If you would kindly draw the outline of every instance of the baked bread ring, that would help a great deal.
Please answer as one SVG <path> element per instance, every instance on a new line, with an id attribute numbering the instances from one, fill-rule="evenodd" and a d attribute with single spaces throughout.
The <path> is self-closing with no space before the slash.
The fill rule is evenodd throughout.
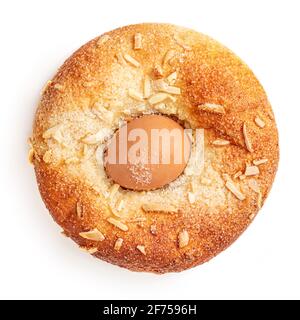
<path id="1" fill-rule="evenodd" d="M 279 156 L 278 137 L 273 112 L 262 87 L 250 69 L 232 52 L 211 38 L 189 29 L 167 24 L 137 24 L 116 29 L 92 40 L 75 52 L 62 66 L 52 80 L 46 84 L 35 117 L 29 157 L 34 166 L 38 185 L 43 200 L 54 219 L 63 229 L 64 234 L 72 239 L 82 248 L 98 258 L 131 270 L 160 273 L 181 271 L 203 263 L 215 256 L 235 241 L 251 222 L 264 202 L 270 190 L 277 168 Z M 185 170 L 175 181 L 159 189 L 147 191 L 135 191 L 122 188 L 107 176 L 101 160 L 107 139 L 125 122 L 144 113 L 157 113 L 175 118 L 186 128 L 202 128 L 204 133 L 204 164 L 200 174 L 191 158 Z M 159 86 L 164 82 L 168 85 L 164 88 Z"/>

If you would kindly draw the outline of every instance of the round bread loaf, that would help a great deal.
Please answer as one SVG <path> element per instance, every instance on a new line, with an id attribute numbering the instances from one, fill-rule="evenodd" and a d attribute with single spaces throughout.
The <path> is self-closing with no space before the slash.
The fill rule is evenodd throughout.
<path id="1" fill-rule="evenodd" d="M 252 221 L 263 204 L 270 190 L 277 168 L 279 156 L 278 137 L 273 112 L 262 87 L 250 69 L 232 52 L 211 38 L 189 29 L 167 24 L 137 24 L 116 29 L 92 40 L 80 48 L 68 59 L 44 88 L 34 121 L 30 153 L 30 159 L 34 166 L 40 192 L 47 207 L 54 219 L 63 229 L 64 234 L 72 239 L 83 249 L 98 258 L 131 270 L 160 273 L 181 271 L 206 262 L 226 248 L 241 234 Z M 161 114 L 172 118 L 183 126 L 200 132 L 201 152 L 194 147 L 187 166 L 182 174 L 170 184 L 156 190 L 140 191 L 128 190 L 115 183 L 107 176 L 103 163 L 103 155 L 108 139 L 127 121 L 145 114 Z"/>

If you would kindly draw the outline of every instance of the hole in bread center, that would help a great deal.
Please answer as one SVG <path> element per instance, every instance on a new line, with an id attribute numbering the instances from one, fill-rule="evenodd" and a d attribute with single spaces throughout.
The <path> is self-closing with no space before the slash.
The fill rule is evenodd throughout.
<path id="1" fill-rule="evenodd" d="M 132 120 L 118 130 L 111 139 L 108 144 L 104 159 L 105 170 L 108 176 L 116 183 L 125 188 L 135 190 L 151 190 L 160 188 L 175 180 L 184 170 L 187 164 L 191 150 L 191 144 L 190 133 L 188 129 L 184 129 L 180 124 L 166 116 L 158 115 L 146 115 Z"/>

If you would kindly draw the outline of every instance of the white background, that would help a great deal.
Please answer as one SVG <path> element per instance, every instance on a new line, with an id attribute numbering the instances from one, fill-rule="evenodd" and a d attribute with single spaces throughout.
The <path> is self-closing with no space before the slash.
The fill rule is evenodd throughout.
<path id="1" fill-rule="evenodd" d="M 1 95 L 0 118 L 1 145 L 0 168 L 1 177 L 0 236 L 0 298 L 115 299 L 195 299 L 226 298 L 231 299 L 258 298 L 300 298 L 300 241 L 299 176 L 300 75 L 300 21 L 300 1 L 253 1 L 198 1 L 156 0 L 146 1 L 115 0 L 101 1 L 56 1 L 11 1 L 0 1 L 0 89 Z M 192 28 L 212 36 L 236 52 L 254 71 L 266 90 L 274 109 L 280 133 L 281 155 L 280 167 L 271 194 L 257 219 L 234 245 L 207 264 L 178 274 L 156 275 L 130 272 L 95 259 L 77 248 L 71 241 L 60 235 L 60 230 L 46 210 L 39 196 L 32 167 L 28 165 L 26 141 L 31 132 L 31 126 L 40 91 L 46 81 L 52 77 L 56 70 L 71 53 L 85 42 L 102 33 L 120 26 L 139 22 L 168 22 Z"/>

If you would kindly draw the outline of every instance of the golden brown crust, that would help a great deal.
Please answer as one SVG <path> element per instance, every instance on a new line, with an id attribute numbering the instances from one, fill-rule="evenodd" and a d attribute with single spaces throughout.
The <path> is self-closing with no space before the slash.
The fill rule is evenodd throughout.
<path id="1" fill-rule="evenodd" d="M 47 207 L 55 220 L 64 230 L 65 234 L 86 249 L 97 248 L 93 255 L 104 260 L 135 271 L 146 271 L 159 273 L 180 271 L 207 261 L 229 246 L 245 229 L 251 222 L 269 193 L 278 166 L 279 152 L 277 131 L 271 107 L 263 89 L 249 68 L 229 50 L 210 38 L 190 30 L 166 24 L 141 24 L 128 26 L 112 31 L 87 43 L 73 54 L 63 65 L 44 91 L 35 118 L 32 141 L 34 153 L 32 158 L 41 195 Z M 188 206 L 179 204 L 177 213 L 155 212 L 144 213 L 140 222 L 138 218 L 124 219 L 123 223 L 128 227 L 128 231 L 122 230 L 106 220 L 114 215 L 106 204 L 106 196 L 88 179 L 83 178 L 85 171 L 90 170 L 89 161 L 80 169 L 83 174 L 77 175 L 67 161 L 53 158 L 54 142 L 45 143 L 45 132 L 67 114 L 69 123 L 75 123 L 79 113 L 84 113 L 94 105 L 99 97 L 99 92 L 111 99 L 116 95 L 112 81 L 116 81 L 110 74 L 120 72 L 116 64 L 116 55 L 121 52 L 130 55 L 142 65 L 142 73 L 155 77 L 155 65 L 163 65 L 163 72 L 167 75 L 176 70 L 178 76 L 177 85 L 182 89 L 177 104 L 196 123 L 196 127 L 207 129 L 204 142 L 210 152 L 209 166 L 225 182 L 218 190 L 225 200 L 214 204 L 214 195 L 209 193 L 210 205 L 199 202 Z M 239 171 L 244 173 L 246 164 L 252 164 L 254 159 L 268 159 L 267 163 L 259 165 L 260 175 L 243 179 L 233 177 Z M 106 239 L 97 242 L 83 238 L 78 233 L 98 228 Z M 227 179 L 233 182 L 245 196 L 245 200 L 239 200 L 225 186 Z M 210 104 L 224 107 L 221 113 L 212 112 L 200 106 Z M 225 139 L 231 143 L 223 147 L 212 146 L 211 142 L 217 139 Z M 177 55 L 170 64 L 164 61 L 169 50 L 174 50 Z M 141 34 L 142 41 L 137 51 L 134 48 L 133 42 L 137 33 Z M 243 129 L 245 125 L 253 152 L 249 152 Z M 185 234 L 182 242 L 185 246 L 179 246 L 179 236 L 182 231 L 187 231 L 188 241 Z M 262 129 L 254 121 L 258 115 L 266 125 Z M 260 187 L 255 191 L 249 187 L 251 178 Z M 115 243 L 118 238 L 124 239 L 120 248 L 115 250 Z M 82 152 L 81 145 L 74 144 L 73 149 L 78 153 Z M 82 129 L 83 123 L 77 124 L 77 134 Z M 63 144 L 60 149 L 66 148 Z"/>

